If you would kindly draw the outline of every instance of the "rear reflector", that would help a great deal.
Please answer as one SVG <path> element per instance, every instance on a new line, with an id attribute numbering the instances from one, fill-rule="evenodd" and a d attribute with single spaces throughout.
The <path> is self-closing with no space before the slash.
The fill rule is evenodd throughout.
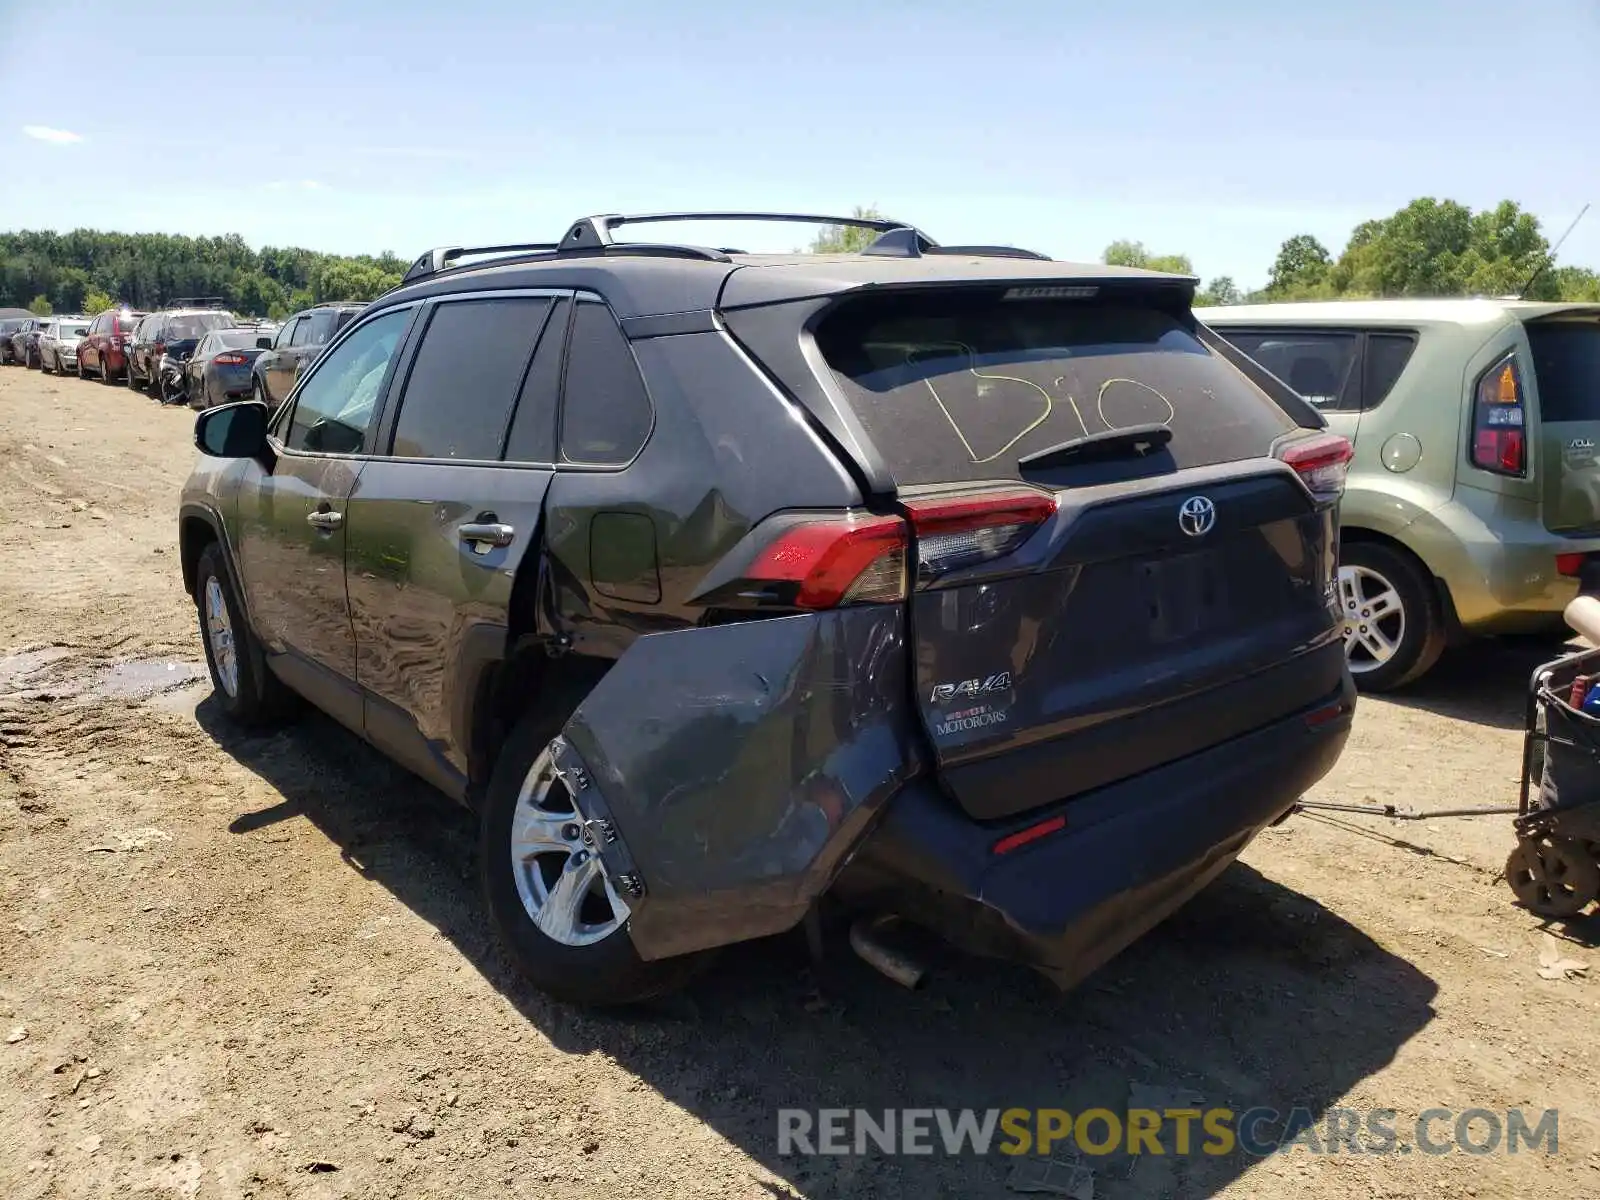
<path id="1" fill-rule="evenodd" d="M 908 501 L 906 505 L 917 535 L 919 583 L 926 583 L 942 574 L 1011 554 L 1058 510 L 1054 497 L 1030 488 L 1017 488 L 971 495 Z"/>
<path id="2" fill-rule="evenodd" d="M 1341 701 L 1313 711 L 1305 716 L 1305 725 L 1311 729 L 1316 729 L 1337 720 L 1348 712 L 1345 704 Z"/>
<path id="3" fill-rule="evenodd" d="M 1003 855 L 1066 828 L 1066 817 L 1058 815 L 1001 838 L 992 845 L 991 852 L 995 855 Z"/>
<path id="4" fill-rule="evenodd" d="M 1344 489 L 1349 463 L 1353 455 L 1353 448 L 1348 440 L 1336 434 L 1323 434 L 1290 443 L 1281 450 L 1279 458 L 1295 470 L 1312 494 L 1320 499 L 1337 499 Z"/>
<path id="5" fill-rule="evenodd" d="M 1559 575 L 1566 577 L 1577 577 L 1581 574 L 1584 564 L 1588 557 L 1586 553 L 1564 553 L 1556 556 L 1556 564 Z"/>

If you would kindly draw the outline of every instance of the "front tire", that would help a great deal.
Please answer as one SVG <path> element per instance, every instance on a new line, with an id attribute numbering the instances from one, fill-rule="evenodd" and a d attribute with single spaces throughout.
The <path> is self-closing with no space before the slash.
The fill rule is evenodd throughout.
<path id="1" fill-rule="evenodd" d="M 232 721 L 247 727 L 262 727 L 283 723 L 297 708 L 297 697 L 268 669 L 261 646 L 248 626 L 232 586 L 218 543 L 213 542 L 202 552 L 196 570 L 196 604 L 201 636 L 218 704 Z"/>
<path id="2" fill-rule="evenodd" d="M 536 987 L 553 998 L 578 1005 L 610 1007 L 642 1003 L 683 987 L 705 961 L 703 954 L 645 962 L 639 957 L 628 934 L 628 907 L 580 835 L 581 819 L 549 761 L 549 745 L 582 698 L 580 689 L 556 687 L 555 693 L 521 718 L 502 747 L 488 786 L 480 833 L 480 879 L 487 908 L 499 940 L 521 973 Z"/>
<path id="3" fill-rule="evenodd" d="M 1424 567 L 1404 551 L 1380 543 L 1358 542 L 1342 546 L 1339 570 L 1339 599 L 1344 622 L 1346 656 L 1354 679 L 1361 690 L 1375 693 L 1395 690 L 1415 681 L 1435 665 L 1447 642 L 1439 597 Z"/>

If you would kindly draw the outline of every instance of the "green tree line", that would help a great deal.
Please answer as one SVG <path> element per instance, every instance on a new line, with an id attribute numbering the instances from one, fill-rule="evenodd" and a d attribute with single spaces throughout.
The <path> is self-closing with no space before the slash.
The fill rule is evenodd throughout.
<path id="1" fill-rule="evenodd" d="M 1358 224 L 1337 258 L 1312 234 L 1294 235 L 1281 245 L 1264 288 L 1244 295 L 1229 277 L 1213 279 L 1197 292 L 1196 306 L 1252 302 L 1428 296 L 1441 297 L 1522 295 L 1535 300 L 1600 301 L 1600 273 L 1585 267 L 1557 264 L 1536 217 L 1509 200 L 1476 212 L 1456 201 L 1419 197 L 1390 216 Z M 1107 247 L 1103 259 L 1108 263 L 1193 274 L 1189 258 L 1181 254 L 1151 256 L 1139 242 L 1118 241 Z"/>
<path id="2" fill-rule="evenodd" d="M 1456 201 L 1419 197 L 1390 216 L 1366 221 L 1356 228 L 1337 258 L 1312 235 L 1302 233 L 1283 242 L 1264 288 L 1246 293 L 1229 275 L 1213 278 L 1197 289 L 1196 306 L 1292 300 L 1418 296 L 1505 296 L 1525 293 L 1528 299 L 1600 302 L 1600 273 L 1585 267 L 1555 264 L 1537 218 L 1509 199 L 1477 213 Z M 1154 254 L 1140 241 L 1117 240 L 1103 251 L 1103 262 L 1193 276 L 1192 258 L 1182 253 Z M 847 252 L 860 249 L 877 235 L 854 227 L 825 227 L 809 247 L 814 252 Z M 881 218 L 876 206 L 856 206 L 853 216 Z"/>
<path id="3" fill-rule="evenodd" d="M 279 318 L 314 303 L 331 300 L 370 300 L 398 283 L 407 265 L 392 254 L 341 256 L 299 248 L 249 247 L 240 236 L 198 237 L 77 230 L 66 233 L 31 231 L 0 233 L 0 307 L 31 307 L 34 311 L 93 314 L 118 304 L 150 310 L 182 297 L 217 297 L 238 313 Z"/>

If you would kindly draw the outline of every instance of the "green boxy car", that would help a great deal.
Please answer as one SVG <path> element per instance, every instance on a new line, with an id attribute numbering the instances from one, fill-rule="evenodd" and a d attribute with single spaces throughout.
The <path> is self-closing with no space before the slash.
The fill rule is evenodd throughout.
<path id="1" fill-rule="evenodd" d="M 1235 306 L 1195 310 L 1198 317 L 1314 404 L 1355 449 L 1341 510 L 1340 594 L 1346 617 L 1345 644 L 1352 672 L 1365 690 L 1386 691 L 1416 680 L 1433 665 L 1447 644 L 1469 636 L 1556 631 L 1590 555 L 1600 564 L 1600 305 L 1477 299 L 1399 299 Z"/>

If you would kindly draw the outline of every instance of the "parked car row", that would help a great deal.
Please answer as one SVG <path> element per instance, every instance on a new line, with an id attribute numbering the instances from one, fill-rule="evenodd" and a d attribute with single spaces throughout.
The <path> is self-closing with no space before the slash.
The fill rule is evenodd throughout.
<path id="1" fill-rule="evenodd" d="M 250 396 L 274 406 L 286 396 L 303 370 L 363 306 L 358 303 L 323 303 L 295 313 L 281 323 L 237 317 L 214 301 L 188 300 L 151 312 L 119 307 L 94 316 L 11 318 L 0 322 L 0 361 L 58 373 L 73 371 L 82 379 L 96 378 L 104 384 L 125 383 L 130 390 L 147 392 L 163 403 L 187 403 L 196 410 Z"/>

